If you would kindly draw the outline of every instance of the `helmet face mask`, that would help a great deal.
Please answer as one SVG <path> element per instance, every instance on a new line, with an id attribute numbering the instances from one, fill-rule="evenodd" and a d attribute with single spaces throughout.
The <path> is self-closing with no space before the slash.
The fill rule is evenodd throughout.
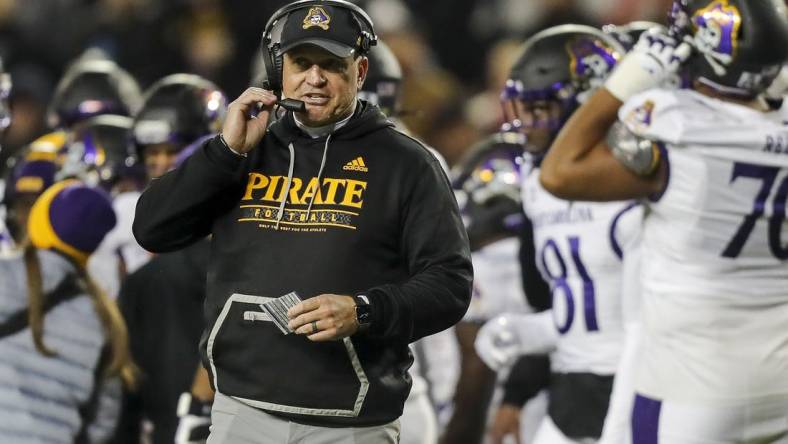
<path id="1" fill-rule="evenodd" d="M 536 98 L 532 99 L 515 98 L 501 102 L 507 122 L 501 129 L 505 132 L 519 132 L 526 136 L 523 147 L 526 151 L 536 154 L 543 152 L 548 148 L 554 136 L 560 129 L 565 104 L 561 100 Z"/>
<path id="2" fill-rule="evenodd" d="M 501 100 L 506 121 L 502 128 L 504 132 L 513 131 L 525 134 L 528 139 L 524 149 L 534 153 L 543 152 L 575 109 L 592 92 L 602 84 L 624 52 L 623 48 L 611 37 L 594 28 L 580 25 L 560 25 L 538 33 L 526 42 L 520 56 L 511 71 L 510 76 L 501 95 Z"/>
<path id="3" fill-rule="evenodd" d="M 124 116 L 110 115 L 100 115 L 92 118 L 80 124 L 71 136 L 61 160 L 62 165 L 55 179 L 62 180 L 69 178 L 77 178 L 91 186 L 101 186 L 107 191 L 111 191 L 116 182 L 129 175 L 129 170 L 136 162 L 130 148 L 130 134 L 132 119 Z"/>

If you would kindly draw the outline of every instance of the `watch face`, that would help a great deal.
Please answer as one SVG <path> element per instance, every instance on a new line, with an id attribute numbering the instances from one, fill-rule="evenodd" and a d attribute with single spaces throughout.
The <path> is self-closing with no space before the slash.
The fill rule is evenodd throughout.
<path id="1" fill-rule="evenodd" d="M 362 303 L 363 304 L 357 304 L 356 309 L 356 314 L 357 320 L 359 324 L 368 324 L 370 321 L 371 314 L 370 310 L 370 306 Z"/>
<path id="2" fill-rule="evenodd" d="M 370 319 L 370 314 L 368 308 L 364 308 L 366 309 L 357 310 L 357 316 L 359 323 L 368 323 Z"/>

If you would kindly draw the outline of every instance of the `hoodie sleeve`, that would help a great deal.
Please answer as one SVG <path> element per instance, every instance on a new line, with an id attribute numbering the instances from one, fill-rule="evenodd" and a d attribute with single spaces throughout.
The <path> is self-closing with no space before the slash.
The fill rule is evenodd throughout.
<path id="1" fill-rule="evenodd" d="M 417 174 L 416 179 L 401 203 L 403 217 L 400 241 L 403 259 L 407 264 L 410 277 L 406 282 L 388 284 L 369 289 L 366 293 L 370 299 L 372 324 L 368 334 L 374 338 L 412 342 L 418 339 L 441 331 L 457 323 L 464 315 L 470 303 L 473 273 L 468 239 L 452 192 L 446 177 L 437 161 L 432 157 L 427 166 Z"/>
<path id="2" fill-rule="evenodd" d="M 159 253 L 177 250 L 205 237 L 210 233 L 214 219 L 220 214 L 229 210 L 241 188 L 242 166 L 245 159 L 230 152 L 217 136 L 200 147 L 178 168 L 153 181 L 142 194 L 137 204 L 133 226 L 133 234 L 141 246 L 149 251 Z"/>

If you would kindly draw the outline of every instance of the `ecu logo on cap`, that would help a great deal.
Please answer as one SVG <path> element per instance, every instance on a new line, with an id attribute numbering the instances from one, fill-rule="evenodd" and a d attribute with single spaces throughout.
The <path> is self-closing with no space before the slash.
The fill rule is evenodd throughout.
<path id="1" fill-rule="evenodd" d="M 319 7 L 311 7 L 303 21 L 302 29 L 308 29 L 314 26 L 318 26 L 324 30 L 328 30 L 331 19 L 331 17 L 327 14 L 323 8 L 318 6 Z"/>

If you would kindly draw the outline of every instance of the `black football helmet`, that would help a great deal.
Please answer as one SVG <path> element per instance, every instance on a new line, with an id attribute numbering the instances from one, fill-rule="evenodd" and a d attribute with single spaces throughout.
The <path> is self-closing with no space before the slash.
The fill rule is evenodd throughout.
<path id="1" fill-rule="evenodd" d="M 402 71 L 399 63 L 395 56 L 388 46 L 379 39 L 377 45 L 372 47 L 367 55 L 369 62 L 369 68 L 366 79 L 358 95 L 362 99 L 378 106 L 385 115 L 395 117 L 399 110 L 400 88 L 402 80 Z"/>
<path id="2" fill-rule="evenodd" d="M 109 192 L 117 180 L 124 177 L 133 178 L 138 175 L 141 180 L 143 175 L 133 173 L 140 168 L 133 152 L 130 148 L 132 123 L 133 119 L 129 117 L 116 115 L 100 115 L 84 121 L 71 136 L 60 168 L 56 177 L 58 181 L 69 178 L 77 178 L 92 186 L 100 186 Z"/>
<path id="3" fill-rule="evenodd" d="M 518 235 L 524 221 L 520 195 L 521 179 L 521 170 L 524 139 L 524 135 L 513 132 L 495 134 L 475 145 L 453 171 L 453 186 L 470 241 L 471 249 L 475 250 L 501 239 Z"/>
<path id="4" fill-rule="evenodd" d="M 219 132 L 226 113 L 227 100 L 223 92 L 213 83 L 197 75 L 180 73 L 167 76 L 154 83 L 144 94 L 142 107 L 135 117 L 132 132 L 132 139 L 138 158 L 143 159 L 142 153 L 146 145 L 165 143 L 172 143 L 179 150 L 191 143 L 198 138 L 207 134 Z"/>
<path id="5" fill-rule="evenodd" d="M 556 133 L 587 94 L 602 84 L 625 52 L 624 48 L 612 37 L 591 26 L 569 24 L 552 27 L 538 33 L 527 40 L 511 71 L 501 96 L 507 120 L 502 129 L 504 131 L 518 131 L 525 126 L 545 127 Z M 528 123 L 517 112 L 516 101 L 529 102 L 554 101 L 560 104 L 560 118 Z"/>
<path id="6" fill-rule="evenodd" d="M 747 98 L 756 96 L 765 90 L 777 75 L 781 67 L 788 59 L 788 19 L 784 2 L 780 0 L 675 0 L 669 17 L 671 33 L 680 38 L 691 42 L 695 50 L 693 56 L 686 62 L 692 79 L 721 93 Z"/>
<path id="7" fill-rule="evenodd" d="M 140 89 L 136 81 L 128 72 L 121 68 L 113 61 L 106 59 L 80 58 L 68 68 L 58 84 L 48 110 L 48 122 L 51 128 L 70 128 L 77 123 L 99 114 L 112 114 L 130 116 L 136 112 L 140 103 Z"/>

